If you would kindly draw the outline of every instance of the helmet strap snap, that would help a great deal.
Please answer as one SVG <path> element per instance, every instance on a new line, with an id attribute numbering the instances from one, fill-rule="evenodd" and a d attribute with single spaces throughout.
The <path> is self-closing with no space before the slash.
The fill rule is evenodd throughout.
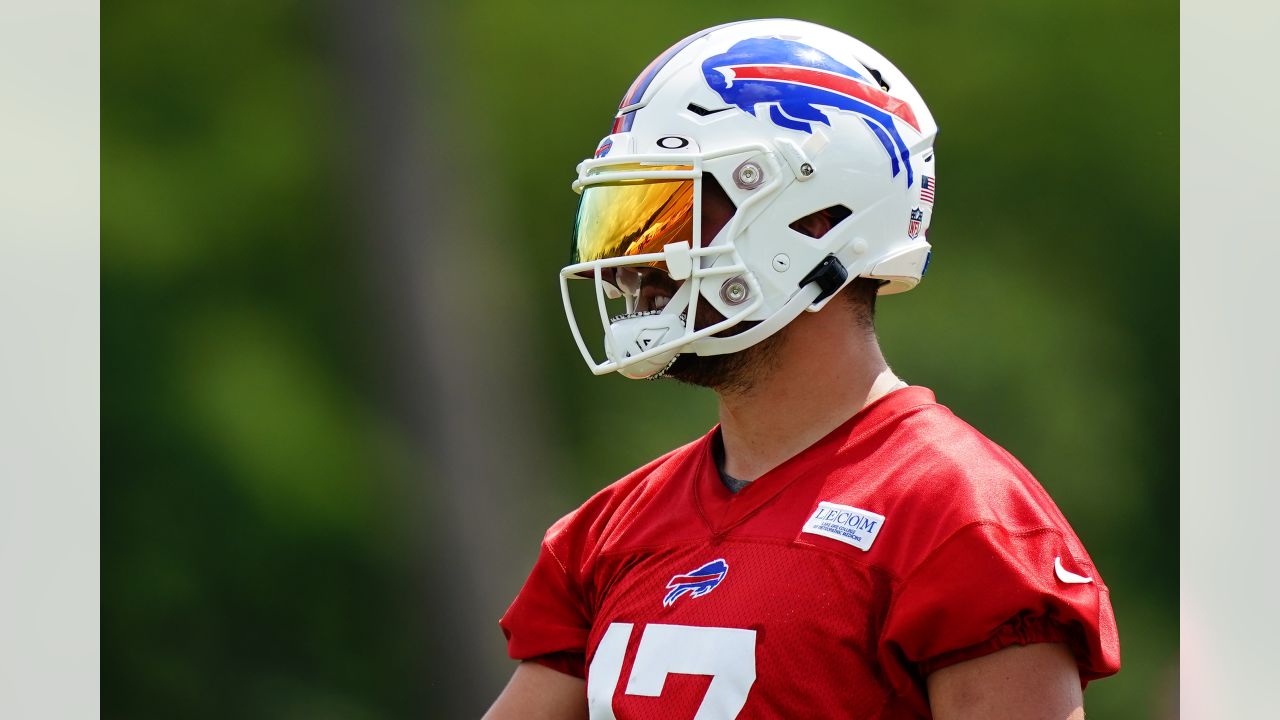
<path id="1" fill-rule="evenodd" d="M 844 285 L 848 278 L 848 271 L 842 262 L 833 254 L 829 254 L 820 262 L 798 283 L 801 288 L 811 283 L 817 283 L 821 291 L 813 303 L 819 303 L 838 291 Z"/>

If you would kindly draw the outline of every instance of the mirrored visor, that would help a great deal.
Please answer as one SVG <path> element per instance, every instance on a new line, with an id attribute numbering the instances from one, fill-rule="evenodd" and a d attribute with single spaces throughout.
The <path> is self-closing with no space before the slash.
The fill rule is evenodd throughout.
<path id="1" fill-rule="evenodd" d="M 588 185 L 582 192 L 572 240 L 570 263 L 574 263 L 660 252 L 665 245 L 682 241 L 693 243 L 694 179 L 632 179 Z M 629 171 L 690 171 L 692 165 L 633 165 L 608 166 L 606 172 Z M 663 267 L 666 263 L 645 263 L 657 267 Z"/>

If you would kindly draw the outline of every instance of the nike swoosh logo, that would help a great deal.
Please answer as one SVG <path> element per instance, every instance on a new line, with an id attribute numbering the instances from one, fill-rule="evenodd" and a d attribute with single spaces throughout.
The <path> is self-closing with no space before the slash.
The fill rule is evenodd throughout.
<path id="1" fill-rule="evenodd" d="M 1054 568 L 1057 578 L 1064 583 L 1073 584 L 1080 584 L 1089 583 L 1093 581 L 1092 577 L 1083 576 L 1066 570 L 1062 565 L 1060 556 L 1055 558 Z"/>

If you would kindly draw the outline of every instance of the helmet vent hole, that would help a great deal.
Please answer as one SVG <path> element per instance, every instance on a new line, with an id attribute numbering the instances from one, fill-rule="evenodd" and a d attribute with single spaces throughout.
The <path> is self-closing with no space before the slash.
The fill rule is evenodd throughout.
<path id="1" fill-rule="evenodd" d="M 854 213 L 852 210 L 842 205 L 834 205 L 810 214 L 792 222 L 789 226 L 792 230 L 816 239 L 821 238 Z"/>
<path id="2" fill-rule="evenodd" d="M 688 104 L 687 109 L 697 115 L 704 117 L 730 109 L 730 108 L 709 109 L 692 102 Z"/>
<path id="3" fill-rule="evenodd" d="M 736 212 L 736 205 L 711 172 L 704 172 L 702 176 L 702 230 L 703 236 L 701 241 L 704 247 L 711 242 L 713 238 L 729 221 Z"/>
<path id="4" fill-rule="evenodd" d="M 868 68 L 868 69 L 881 88 L 886 92 L 890 90 L 890 86 L 883 78 L 880 72 L 873 68 Z"/>

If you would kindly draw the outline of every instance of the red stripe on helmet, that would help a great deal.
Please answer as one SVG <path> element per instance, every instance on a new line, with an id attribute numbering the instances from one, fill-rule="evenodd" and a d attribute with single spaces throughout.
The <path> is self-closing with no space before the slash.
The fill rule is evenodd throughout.
<path id="1" fill-rule="evenodd" d="M 875 106 L 902 120 L 919 132 L 920 126 L 909 103 L 892 96 L 873 86 L 841 74 L 822 70 L 779 65 L 745 65 L 726 68 L 732 71 L 735 79 L 752 80 L 780 80 L 818 87 L 842 94 Z"/>

